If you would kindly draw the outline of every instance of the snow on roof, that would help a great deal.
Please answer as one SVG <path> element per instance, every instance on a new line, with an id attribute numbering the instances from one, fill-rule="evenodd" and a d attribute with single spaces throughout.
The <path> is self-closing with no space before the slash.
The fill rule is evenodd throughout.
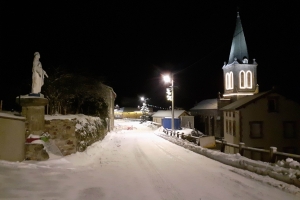
<path id="1" fill-rule="evenodd" d="M 194 107 L 189 110 L 194 110 L 209 109 L 218 109 L 217 99 L 216 98 L 214 99 L 207 99 L 200 102 Z"/>
<path id="2" fill-rule="evenodd" d="M 153 117 L 172 117 L 172 113 L 171 110 L 158 110 L 154 115 L 153 113 Z M 177 118 L 181 116 L 184 112 L 187 112 L 184 110 L 174 110 L 174 117 Z"/>
<path id="3" fill-rule="evenodd" d="M 225 106 L 219 110 L 234 110 L 239 109 L 244 106 L 245 106 L 250 103 L 258 99 L 263 97 L 268 94 L 272 92 L 273 91 L 268 91 L 264 92 L 248 96 L 242 98 L 226 106 Z"/>

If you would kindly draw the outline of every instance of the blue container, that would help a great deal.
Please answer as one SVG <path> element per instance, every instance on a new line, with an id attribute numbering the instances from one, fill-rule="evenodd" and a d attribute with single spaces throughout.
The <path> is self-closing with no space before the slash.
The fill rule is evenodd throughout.
<path id="1" fill-rule="evenodd" d="M 165 129 L 171 129 L 172 127 L 172 118 L 167 117 L 166 119 L 166 117 L 162 119 L 162 124 Z M 181 125 L 181 122 L 179 118 L 174 118 L 174 129 L 178 129 L 176 130 L 180 129 Z"/>

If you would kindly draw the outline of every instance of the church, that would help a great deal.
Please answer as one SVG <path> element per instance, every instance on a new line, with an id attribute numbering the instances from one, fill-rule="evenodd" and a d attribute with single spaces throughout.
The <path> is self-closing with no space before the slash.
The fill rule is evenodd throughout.
<path id="1" fill-rule="evenodd" d="M 229 143 L 238 144 L 242 141 L 246 146 L 255 148 L 268 149 L 271 147 L 277 147 L 277 151 L 298 154 L 300 153 L 300 105 L 297 103 L 285 97 L 273 90 L 263 92 L 259 92 L 259 86 L 257 80 L 257 63 L 255 59 L 250 60 L 248 53 L 247 46 L 239 12 L 237 12 L 236 26 L 233 37 L 228 63 L 225 62 L 222 68 L 223 72 L 223 79 L 224 91 L 222 95 L 219 93 L 218 98 L 203 100 L 189 110 L 191 115 L 195 116 L 195 128 L 196 128 L 208 135 L 213 135 L 217 138 L 222 138 Z M 254 159 L 261 160 L 266 160 L 266 156 L 261 153 L 245 152 L 244 156 Z M 230 153 L 236 153 L 239 151 L 231 147 L 226 147 L 225 152 Z"/>

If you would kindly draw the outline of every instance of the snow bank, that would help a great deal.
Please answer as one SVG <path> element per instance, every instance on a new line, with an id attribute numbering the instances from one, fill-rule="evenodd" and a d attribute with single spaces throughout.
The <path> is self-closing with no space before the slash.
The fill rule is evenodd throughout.
<path id="1" fill-rule="evenodd" d="M 238 168 L 250 171 L 260 175 L 267 176 L 271 177 L 277 180 L 290 184 L 294 185 L 300 188 L 300 176 L 299 163 L 290 158 L 285 161 L 279 161 L 277 164 L 273 165 L 271 163 L 267 163 L 259 161 L 255 161 L 242 156 L 239 153 L 235 154 L 226 154 L 219 151 L 212 150 L 204 148 L 197 146 L 193 143 L 180 139 L 176 137 L 169 136 L 163 133 L 161 127 L 154 132 L 159 136 L 171 142 L 181 146 L 192 151 L 200 154 L 223 163 Z"/>

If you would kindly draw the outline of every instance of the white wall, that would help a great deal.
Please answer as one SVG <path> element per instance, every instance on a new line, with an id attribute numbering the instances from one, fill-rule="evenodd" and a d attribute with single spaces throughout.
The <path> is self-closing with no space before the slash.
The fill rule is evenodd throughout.
<path id="1" fill-rule="evenodd" d="M 15 161 L 23 161 L 25 157 L 25 118 L 23 117 L 14 118 L 4 117 L 0 116 L 0 160 Z"/>

